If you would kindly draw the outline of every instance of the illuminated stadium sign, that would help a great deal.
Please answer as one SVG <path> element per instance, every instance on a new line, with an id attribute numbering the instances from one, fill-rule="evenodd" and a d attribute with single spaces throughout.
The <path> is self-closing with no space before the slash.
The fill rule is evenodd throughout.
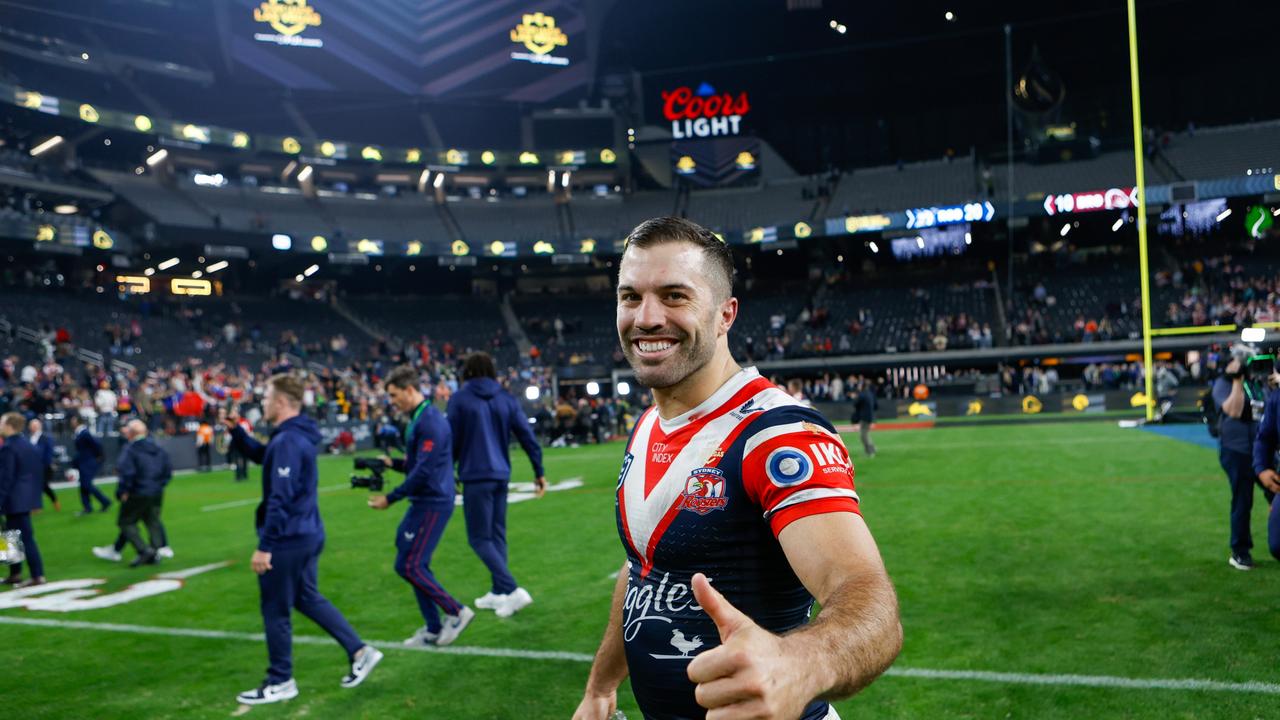
<path id="1" fill-rule="evenodd" d="M 540 12 L 522 15 L 522 22 L 510 31 L 510 41 L 526 48 L 530 52 L 511 52 L 511 59 L 540 64 L 566 66 L 570 63 L 569 58 L 550 54 L 556 48 L 568 45 L 567 35 L 556 24 L 555 18 Z"/>
<path id="2" fill-rule="evenodd" d="M 258 41 L 297 47 L 321 48 L 324 42 L 318 38 L 302 37 L 301 33 L 309 27 L 318 27 L 322 21 L 321 15 L 304 0 L 264 0 L 253 12 L 254 22 L 268 24 L 276 33 L 254 33 L 254 39 Z"/>
<path id="3" fill-rule="evenodd" d="M 1052 216 L 1057 214 L 1109 210 L 1121 210 L 1137 206 L 1138 202 L 1136 186 L 1126 188 L 1112 188 L 1104 190 L 1046 196 L 1043 206 L 1047 215 Z"/>
<path id="4" fill-rule="evenodd" d="M 686 86 L 662 92 L 664 118 L 671 122 L 673 139 L 699 138 L 736 135 L 740 133 L 742 116 L 749 112 L 750 105 L 746 91 L 735 96 L 729 93 L 718 94 L 708 83 L 703 83 L 695 90 Z"/>
<path id="5" fill-rule="evenodd" d="M 989 202 L 975 203 L 961 205 L 940 207 L 918 208 L 906 210 L 907 221 L 906 228 L 911 229 L 918 229 L 963 222 L 987 222 L 991 220 L 995 211 L 994 206 Z"/>

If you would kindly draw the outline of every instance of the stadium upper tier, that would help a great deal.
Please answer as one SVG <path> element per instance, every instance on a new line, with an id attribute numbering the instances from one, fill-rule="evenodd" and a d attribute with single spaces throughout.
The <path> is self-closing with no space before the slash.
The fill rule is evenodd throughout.
<path id="1" fill-rule="evenodd" d="M 580 192 L 560 210 L 548 195 L 535 192 L 524 198 L 506 195 L 482 200 L 451 196 L 447 205 L 456 227 L 427 198 L 407 189 L 397 196 L 326 192 L 311 200 L 295 190 L 228 183 L 225 187 L 200 187 L 180 173 L 175 187 L 167 187 L 152 177 L 119 170 L 92 170 L 93 176 L 163 224 L 291 234 L 381 238 L 391 240 L 463 240 L 488 244 L 496 240 L 520 242 L 523 254 L 537 240 L 619 239 L 643 219 L 678 212 L 680 197 L 673 191 L 647 191 L 600 197 Z M 808 179 L 776 181 L 756 187 L 691 192 L 682 214 L 721 232 L 743 234 L 756 227 L 788 228 L 800 221 L 811 223 L 820 235 L 823 220 L 850 215 L 964 203 L 978 199 L 1003 202 L 1008 190 L 1008 173 L 1004 164 L 987 168 L 970 158 L 856 170 L 840 175 L 828 202 L 805 194 Z M 1183 133 L 1161 141 L 1160 157 L 1145 163 L 1149 183 L 1242 176 L 1253 168 L 1280 166 L 1280 122 Z M 1131 186 L 1134 174 L 1131 154 L 1117 151 L 1086 160 L 1048 164 L 1016 163 L 1013 169 L 1013 198 L 1035 207 L 1048 194 Z"/>

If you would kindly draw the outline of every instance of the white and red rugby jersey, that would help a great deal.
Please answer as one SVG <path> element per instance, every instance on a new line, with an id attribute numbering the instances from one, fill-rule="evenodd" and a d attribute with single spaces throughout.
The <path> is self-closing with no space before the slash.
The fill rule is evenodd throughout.
<path id="1" fill-rule="evenodd" d="M 690 584 L 693 573 L 704 572 L 725 597 L 762 627 L 779 634 L 807 622 L 813 599 L 791 569 L 776 537 L 786 525 L 804 516 L 832 512 L 859 512 L 852 462 L 840 437 L 826 418 L 748 368 L 736 374 L 701 405 L 678 417 L 663 421 L 652 406 L 639 418 L 628 445 L 618 481 L 616 505 L 618 528 L 630 562 L 622 630 L 633 690 L 646 719 L 703 717 L 685 670 L 693 656 L 720 643 L 715 625 L 694 601 Z M 827 704 L 817 701 L 805 709 L 804 719 L 825 717 Z"/>

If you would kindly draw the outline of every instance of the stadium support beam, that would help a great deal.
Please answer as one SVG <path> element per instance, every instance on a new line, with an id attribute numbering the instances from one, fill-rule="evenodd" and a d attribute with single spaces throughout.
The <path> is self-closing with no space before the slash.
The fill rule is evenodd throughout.
<path id="1" fill-rule="evenodd" d="M 1137 221 L 1139 244 L 1140 274 L 1142 305 L 1144 388 L 1146 400 L 1146 420 L 1154 420 L 1155 400 L 1153 393 L 1152 342 L 1151 311 L 1148 252 L 1148 241 L 1145 188 L 1143 135 L 1141 117 L 1135 0 L 1127 0 L 1128 31 L 1135 166 L 1136 173 Z"/>

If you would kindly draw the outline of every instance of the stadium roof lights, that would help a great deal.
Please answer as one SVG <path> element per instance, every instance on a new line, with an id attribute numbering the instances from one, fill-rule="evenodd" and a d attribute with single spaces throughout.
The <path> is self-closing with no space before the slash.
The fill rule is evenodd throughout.
<path id="1" fill-rule="evenodd" d="M 64 142 L 64 137 L 60 135 L 56 135 L 37 145 L 30 150 L 30 155 L 36 157 L 41 155 L 56 147 Z"/>

